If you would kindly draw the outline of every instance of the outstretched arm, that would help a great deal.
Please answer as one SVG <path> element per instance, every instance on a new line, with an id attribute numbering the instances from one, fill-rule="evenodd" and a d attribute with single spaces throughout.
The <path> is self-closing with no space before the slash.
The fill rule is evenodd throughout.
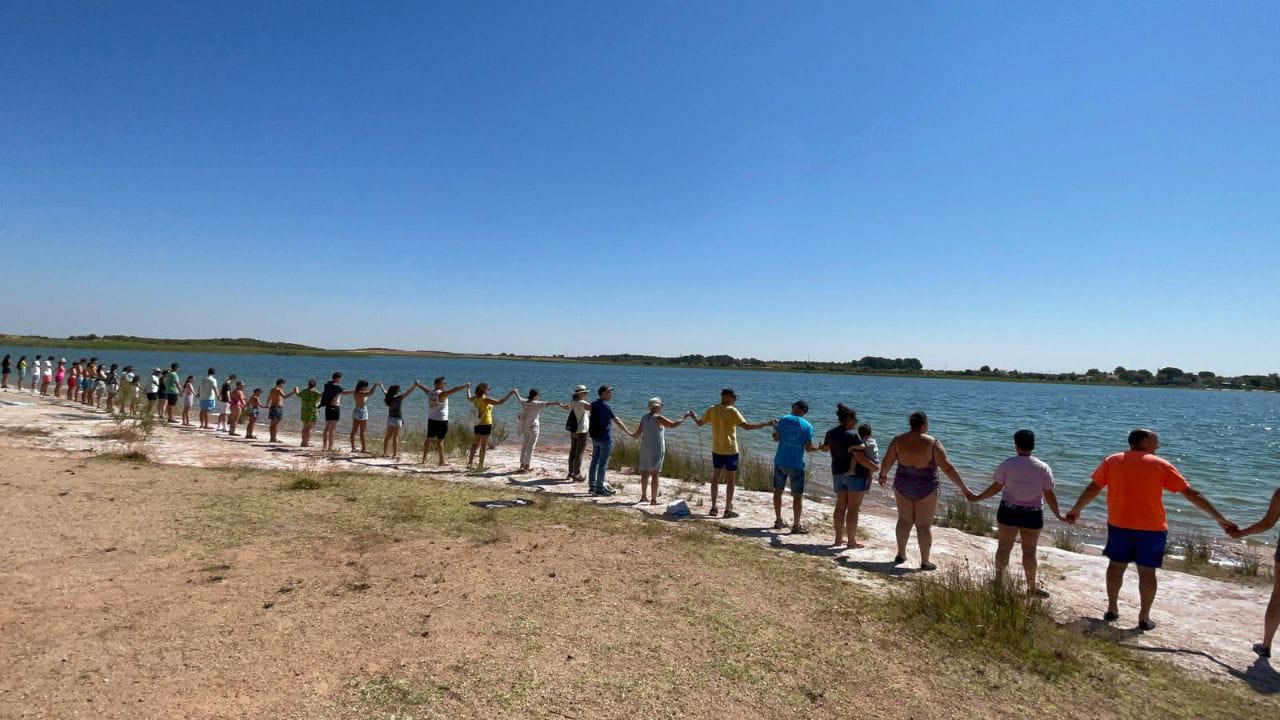
<path id="1" fill-rule="evenodd" d="M 898 457 L 896 440 L 891 442 L 886 452 L 885 457 L 881 464 L 878 479 L 879 484 L 883 486 L 886 482 L 888 473 L 893 466 L 897 461 Z"/>
<path id="2" fill-rule="evenodd" d="M 673 428 L 678 427 L 684 422 L 684 418 L 678 421 L 673 421 L 660 414 L 657 419 L 658 423 L 666 428 Z"/>
<path id="3" fill-rule="evenodd" d="M 445 398 L 460 391 L 465 389 L 469 400 L 472 396 L 470 388 L 471 388 L 471 383 L 465 383 L 467 384 L 460 385 L 446 391 L 442 391 L 440 394 L 440 398 Z"/>
<path id="4" fill-rule="evenodd" d="M 1238 538 L 1267 531 L 1274 526 L 1280 519 L 1280 489 L 1277 489 L 1273 495 L 1267 511 L 1263 518 L 1257 522 L 1245 528 L 1239 530 L 1232 536 Z"/>
<path id="5" fill-rule="evenodd" d="M 1222 515 L 1205 496 L 1198 491 L 1191 487 L 1187 487 L 1181 493 L 1187 500 L 1200 509 L 1211 516 L 1223 529 L 1229 533 L 1237 531 L 1238 527 Z"/>
<path id="6" fill-rule="evenodd" d="M 1085 488 L 1080 497 L 1070 511 L 1065 514 L 1064 521 L 1071 524 L 1076 522 L 1082 509 L 1092 502 L 1102 491 L 1102 487 L 1091 481 L 1089 485 Z"/>
<path id="7" fill-rule="evenodd" d="M 517 395 L 519 393 L 515 388 L 510 391 L 505 395 L 504 395 L 502 399 L 494 401 L 495 400 L 490 400 L 490 404 L 495 405 L 501 405 L 503 404 L 512 397 Z"/>
<path id="8" fill-rule="evenodd" d="M 615 416 L 611 420 L 625 433 L 631 436 L 632 432 L 621 419 Z"/>
<path id="9" fill-rule="evenodd" d="M 1046 489 L 1043 491 L 1044 499 L 1049 506 L 1055 517 L 1061 520 L 1063 519 L 1056 496 L 1056 495 L 1052 489 Z"/>
<path id="10" fill-rule="evenodd" d="M 776 426 L 776 420 L 770 419 L 772 420 L 765 421 L 758 423 L 752 423 L 744 422 L 739 424 L 739 427 L 745 430 L 754 430 Z"/>
<path id="11" fill-rule="evenodd" d="M 971 502 L 976 502 L 990 498 L 997 494 L 1003 487 L 1003 485 L 997 482 L 992 482 L 991 485 L 980 493 L 969 498 Z"/>
<path id="12" fill-rule="evenodd" d="M 698 416 L 695 412 L 691 410 L 686 413 L 687 417 L 693 420 L 697 427 L 703 427 L 706 423 L 705 419 Z"/>
<path id="13" fill-rule="evenodd" d="M 948 458 L 945 450 L 941 442 L 935 442 L 936 461 L 938 466 L 949 479 L 965 494 L 966 498 L 970 498 L 974 496 L 962 479 L 958 472 L 950 462 Z"/>

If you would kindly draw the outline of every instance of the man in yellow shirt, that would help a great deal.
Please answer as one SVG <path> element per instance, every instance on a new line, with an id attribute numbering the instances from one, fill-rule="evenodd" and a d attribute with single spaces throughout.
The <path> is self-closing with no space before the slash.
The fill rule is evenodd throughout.
<path id="1" fill-rule="evenodd" d="M 686 413 L 700 427 L 710 423 L 712 428 L 712 451 L 713 469 L 711 495 L 712 506 L 708 514 L 714 516 L 718 514 L 718 492 L 720 480 L 723 472 L 726 484 L 724 519 L 739 517 L 732 509 L 736 475 L 739 463 L 739 450 L 737 440 L 737 429 L 755 430 L 774 425 L 776 420 L 750 424 L 735 406 L 737 396 L 733 389 L 722 389 L 720 403 L 707 409 L 700 419 L 693 410 Z"/>

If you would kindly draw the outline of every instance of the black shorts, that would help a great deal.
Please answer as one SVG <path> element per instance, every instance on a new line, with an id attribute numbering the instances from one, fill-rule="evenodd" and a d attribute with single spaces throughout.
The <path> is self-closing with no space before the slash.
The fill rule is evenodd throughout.
<path id="1" fill-rule="evenodd" d="M 166 396 L 167 400 L 170 405 L 177 405 L 180 397 L 178 393 L 167 393 Z"/>
<path id="2" fill-rule="evenodd" d="M 150 392 L 146 393 L 147 401 L 154 401 L 158 398 L 158 393 Z"/>
<path id="3" fill-rule="evenodd" d="M 474 434 L 478 436 L 487 436 L 491 435 L 493 426 L 492 424 L 486 424 L 482 425 L 474 425 Z"/>
<path id="4" fill-rule="evenodd" d="M 433 439 L 438 439 L 443 440 L 447 435 L 449 423 L 447 420 L 442 420 L 428 419 L 427 428 L 427 437 Z"/>
<path id="5" fill-rule="evenodd" d="M 1006 502 L 1001 502 L 997 512 L 997 522 L 1002 525 L 1032 530 L 1043 530 L 1044 522 L 1043 509 L 1010 504 Z"/>
<path id="6" fill-rule="evenodd" d="M 335 422 L 340 420 L 340 406 L 328 405 L 330 406 L 324 406 L 324 410 L 325 420 L 328 422 L 332 421 Z"/>

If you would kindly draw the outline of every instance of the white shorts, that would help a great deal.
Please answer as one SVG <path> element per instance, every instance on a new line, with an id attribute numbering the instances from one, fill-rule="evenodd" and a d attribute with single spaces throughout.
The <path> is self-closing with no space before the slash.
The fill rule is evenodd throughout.
<path id="1" fill-rule="evenodd" d="M 367 406 L 354 408 L 353 419 L 357 421 L 367 421 L 369 417 L 369 410 Z"/>
<path id="2" fill-rule="evenodd" d="M 397 418 L 389 417 L 387 423 L 387 428 L 399 428 L 403 427 L 404 423 L 403 418 Z"/>

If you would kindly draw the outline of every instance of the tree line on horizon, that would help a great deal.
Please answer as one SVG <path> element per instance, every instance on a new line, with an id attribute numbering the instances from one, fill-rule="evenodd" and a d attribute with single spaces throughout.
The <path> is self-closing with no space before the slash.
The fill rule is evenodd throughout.
<path id="1" fill-rule="evenodd" d="M 802 372 L 839 372 L 857 374 L 913 374 L 1079 383 L 1124 384 L 1136 386 L 1167 386 L 1218 389 L 1238 389 L 1280 391 L 1280 374 L 1224 376 L 1208 370 L 1189 372 L 1170 366 L 1153 371 L 1119 366 L 1108 372 L 1095 368 L 1083 372 L 1047 373 L 995 368 L 985 364 L 978 369 L 948 370 L 926 369 L 918 358 L 892 358 L 869 355 L 845 362 L 801 360 L 763 360 L 751 357 L 739 358 L 725 354 L 689 354 L 670 357 L 626 353 L 583 356 L 551 355 L 546 357 L 580 361 L 665 366 L 786 370 Z M 19 341 L 23 339 L 94 344 L 122 344 L 215 349 L 244 348 L 285 354 L 338 352 L 303 344 L 267 341 L 250 338 L 167 339 L 123 335 L 69 335 L 65 340 L 41 336 L 8 336 Z M 503 352 L 496 357 L 538 357 Z"/>

